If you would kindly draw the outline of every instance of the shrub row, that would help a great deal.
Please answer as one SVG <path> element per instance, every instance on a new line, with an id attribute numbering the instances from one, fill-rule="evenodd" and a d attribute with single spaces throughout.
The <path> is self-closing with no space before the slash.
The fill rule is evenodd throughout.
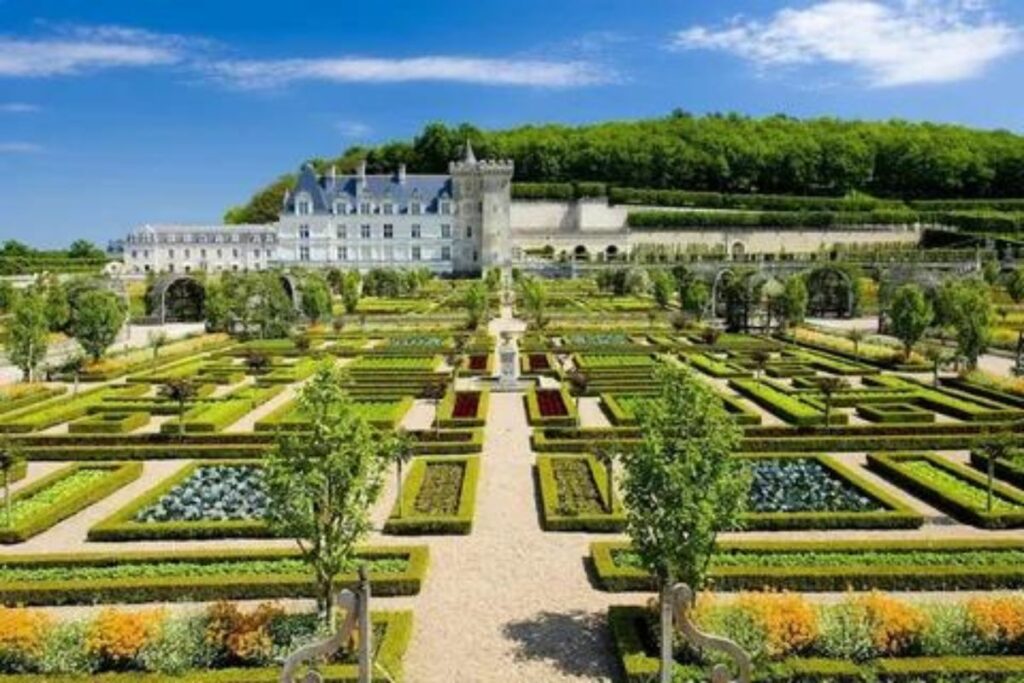
<path id="1" fill-rule="evenodd" d="M 108 475 L 90 487 L 71 492 L 52 503 L 32 516 L 20 520 L 9 526 L 0 527 L 0 543 L 7 544 L 20 543 L 50 528 L 138 478 L 142 474 L 142 463 L 105 463 L 83 464 L 76 463 L 63 468 L 39 480 L 20 489 L 12 495 L 12 502 L 15 506 L 19 501 L 28 499 L 83 469 L 98 469 L 110 471 Z"/>
<path id="2" fill-rule="evenodd" d="M 662 230 L 715 227 L 796 229 L 862 226 L 912 225 L 921 221 L 920 215 L 910 211 L 890 211 L 880 210 L 864 212 L 799 211 L 783 212 L 697 211 L 634 211 L 627 216 L 627 223 L 631 228 Z"/>
<path id="3" fill-rule="evenodd" d="M 198 404 L 184 413 L 182 422 L 174 421 L 167 422 L 161 425 L 161 432 L 178 434 L 183 425 L 185 433 L 206 432 L 219 432 L 237 421 L 253 410 L 280 394 L 285 389 L 281 386 L 271 386 L 267 387 L 246 387 L 220 400 Z"/>
<path id="4" fill-rule="evenodd" d="M 889 424 L 893 423 L 900 424 L 926 424 L 935 422 L 935 414 L 908 403 L 884 403 L 880 404 L 857 405 L 857 415 L 867 420 L 877 423 Z"/>
<path id="5" fill-rule="evenodd" d="M 93 414 L 71 423 L 68 427 L 68 432 L 72 434 L 124 434 L 144 426 L 149 423 L 151 417 L 149 412 L 102 412 Z"/>
<path id="6" fill-rule="evenodd" d="M 127 578 L 55 579 L 35 581 L 3 582 L 0 586 L 0 603 L 11 605 L 70 605 L 77 604 L 236 600 L 311 597 L 315 594 L 312 573 L 288 575 L 227 573 L 207 576 L 151 576 Z M 25 555 L 10 556 L 0 560 L 0 566 L 29 569 L 72 569 L 133 563 L 152 563 L 156 565 L 179 562 L 216 562 L 272 560 L 301 557 L 299 550 L 255 548 L 238 550 L 207 550 Z M 358 547 L 356 560 L 399 557 L 408 559 L 405 571 L 392 573 L 370 573 L 374 596 L 414 595 L 419 593 L 429 566 L 428 546 L 395 546 Z M 354 585 L 357 579 L 355 572 L 340 575 L 338 583 Z"/>
<path id="7" fill-rule="evenodd" d="M 718 552 L 757 555 L 791 554 L 801 557 L 818 553 L 850 555 L 848 562 L 829 566 L 801 565 L 797 562 L 783 566 L 767 566 L 752 560 L 748 566 L 734 561 L 725 566 L 711 566 L 709 577 L 714 589 L 720 591 L 764 590 L 768 589 L 807 592 L 842 592 L 852 590 L 927 591 L 981 591 L 1024 588 L 1024 568 L 1018 562 L 973 564 L 960 561 L 960 554 L 1024 550 L 1021 541 L 901 540 L 839 541 L 721 541 Z M 590 544 L 590 558 L 600 589 L 610 592 L 651 591 L 656 589 L 654 578 L 642 568 L 618 565 L 614 560 L 617 553 L 630 550 L 627 541 L 597 541 Z M 905 554 L 906 559 L 890 564 L 860 564 L 857 558 L 868 552 L 886 552 L 897 556 Z M 949 564 L 915 563 L 914 554 L 920 552 L 949 553 Z"/>
<path id="8" fill-rule="evenodd" d="M 569 201 L 577 199 L 608 196 L 608 188 L 604 183 L 596 182 L 567 182 L 563 183 L 549 182 L 517 182 L 512 184 L 511 189 L 513 199 L 524 200 L 540 200 Z"/>
<path id="9" fill-rule="evenodd" d="M 68 389 L 63 386 L 26 385 L 34 388 L 27 391 L 24 395 L 7 400 L 0 401 L 0 414 L 7 414 L 64 394 Z"/>
<path id="10" fill-rule="evenodd" d="M 384 527 L 384 532 L 397 535 L 427 535 L 444 534 L 465 535 L 471 533 L 475 508 L 480 462 L 480 458 L 474 457 L 431 456 L 415 458 L 403 484 L 402 499 L 403 514 L 399 517 L 397 501 Z M 454 462 L 463 462 L 462 479 L 455 513 L 448 515 L 437 515 L 417 512 L 416 505 L 429 467 L 432 463 L 441 464 L 450 464 Z"/>
<path id="11" fill-rule="evenodd" d="M 675 190 L 611 187 L 609 193 L 611 203 L 674 207 L 783 211 L 809 211 L 862 212 L 885 208 L 903 208 L 902 203 L 894 201 L 880 200 L 870 197 L 825 197 L 753 194 L 731 194 Z"/>
<path id="12" fill-rule="evenodd" d="M 760 381 L 744 379 L 730 379 L 729 386 L 735 390 L 784 420 L 794 425 L 805 426 L 823 424 L 825 419 L 823 412 L 793 396 L 784 393 Z M 843 414 L 833 413 L 830 418 L 831 424 L 846 424 L 849 417 Z"/>

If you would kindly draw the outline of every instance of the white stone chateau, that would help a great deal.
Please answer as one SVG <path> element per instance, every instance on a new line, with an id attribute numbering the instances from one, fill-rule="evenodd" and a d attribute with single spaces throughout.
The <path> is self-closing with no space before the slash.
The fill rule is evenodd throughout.
<path id="1" fill-rule="evenodd" d="M 834 229 L 767 230 L 762 228 L 717 228 L 681 231 L 632 230 L 626 226 L 629 212 L 653 207 L 609 206 L 606 198 L 569 201 L 512 201 L 510 188 L 515 167 L 511 161 L 477 160 L 468 142 L 462 159 L 450 163 L 447 175 L 412 175 L 402 167 L 388 175 L 367 175 L 364 163 L 355 175 L 317 175 L 310 165 L 302 166 L 295 189 L 286 195 L 278 222 L 264 225 L 145 225 L 128 234 L 124 244 L 125 273 L 134 274 L 153 272 L 213 272 L 259 270 L 280 266 L 325 267 L 366 270 L 385 267 L 425 267 L 437 273 L 474 273 L 490 267 L 522 263 L 542 248 L 576 257 L 616 257 L 642 244 L 684 248 L 693 245 L 719 249 L 732 256 L 766 253 L 808 253 L 837 244 L 916 243 L 920 235 L 915 227 L 868 226 Z"/>

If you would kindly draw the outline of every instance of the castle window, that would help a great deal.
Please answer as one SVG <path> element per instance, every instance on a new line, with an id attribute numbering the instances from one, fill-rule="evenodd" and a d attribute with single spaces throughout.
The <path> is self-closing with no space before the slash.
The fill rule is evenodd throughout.
<path id="1" fill-rule="evenodd" d="M 421 238 L 421 226 L 418 224 L 413 224 L 411 227 L 411 239 L 417 239 Z"/>
<path id="2" fill-rule="evenodd" d="M 451 239 L 451 224 L 441 224 L 441 239 Z"/>
<path id="3" fill-rule="evenodd" d="M 336 229 L 336 234 L 338 239 L 347 239 L 347 225 L 338 225 Z"/>
<path id="4" fill-rule="evenodd" d="M 413 246 L 411 249 L 411 261 L 421 261 L 421 248 L 417 246 Z"/>
<path id="5" fill-rule="evenodd" d="M 185 259 L 189 259 L 190 257 L 190 251 L 189 249 L 185 249 L 184 252 L 184 257 Z"/>
<path id="6" fill-rule="evenodd" d="M 394 261 L 394 251 L 393 247 L 389 245 L 383 248 L 383 261 Z"/>
<path id="7" fill-rule="evenodd" d="M 371 239 L 371 227 L 369 224 L 365 224 L 360 227 L 361 233 L 361 239 Z"/>
<path id="8" fill-rule="evenodd" d="M 306 246 L 302 246 L 299 250 L 299 257 L 300 261 L 310 261 L 310 249 Z"/>
<path id="9" fill-rule="evenodd" d="M 362 202 L 360 205 L 360 214 L 370 214 L 372 211 L 372 206 L 370 202 Z"/>
<path id="10" fill-rule="evenodd" d="M 309 215 L 313 213 L 313 208 L 311 199 L 307 195 L 303 194 L 296 198 L 295 207 L 295 211 L 297 215 Z"/>
<path id="11" fill-rule="evenodd" d="M 449 215 L 451 212 L 451 203 L 448 201 L 442 201 L 440 204 L 440 213 L 444 215 Z"/>
<path id="12" fill-rule="evenodd" d="M 175 253 L 174 249 L 169 249 L 168 252 L 168 258 L 174 259 Z"/>
<path id="13" fill-rule="evenodd" d="M 232 249 L 232 254 L 233 258 L 238 258 L 239 256 L 239 251 L 237 248 L 233 248 L 235 249 Z"/>
<path id="14" fill-rule="evenodd" d="M 348 250 L 346 246 L 342 246 L 337 248 L 337 260 L 344 261 L 348 260 Z"/>
<path id="15" fill-rule="evenodd" d="M 222 258 L 223 254 L 222 249 L 217 249 L 216 252 L 217 258 Z"/>
<path id="16" fill-rule="evenodd" d="M 391 215 L 393 212 L 393 205 L 389 202 L 383 204 L 383 213 L 386 215 Z"/>
<path id="17" fill-rule="evenodd" d="M 207 255 L 205 249 L 201 249 L 200 252 L 200 257 L 201 259 L 205 259 Z"/>
<path id="18" fill-rule="evenodd" d="M 307 241 L 310 237 L 310 230 L 308 225 L 301 225 L 299 228 L 299 238 Z"/>
<path id="19" fill-rule="evenodd" d="M 473 262 L 477 262 L 478 260 L 478 253 L 475 249 L 473 252 L 473 256 L 472 258 Z"/>
<path id="20" fill-rule="evenodd" d="M 441 248 L 441 260 L 446 261 L 451 260 L 451 249 L 448 245 Z"/>
<path id="21" fill-rule="evenodd" d="M 131 252 L 131 256 L 133 259 L 137 259 L 138 257 L 138 253 L 135 249 Z"/>
<path id="22" fill-rule="evenodd" d="M 410 203 L 410 213 L 413 215 L 420 215 L 422 210 L 421 203 L 417 201 Z"/>
<path id="23" fill-rule="evenodd" d="M 383 235 L 384 239 L 393 239 L 394 234 L 393 224 L 384 224 L 383 229 Z"/>
<path id="24" fill-rule="evenodd" d="M 473 228 L 471 225 L 467 225 L 466 228 L 466 239 L 471 239 L 473 236 Z"/>
<path id="25" fill-rule="evenodd" d="M 261 250 L 258 249 L 254 250 L 254 256 L 255 258 L 259 258 L 260 256 L 260 251 Z"/>

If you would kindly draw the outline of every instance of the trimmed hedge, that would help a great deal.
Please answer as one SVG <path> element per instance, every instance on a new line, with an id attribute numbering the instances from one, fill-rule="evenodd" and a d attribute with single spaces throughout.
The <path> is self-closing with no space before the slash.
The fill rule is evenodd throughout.
<path id="1" fill-rule="evenodd" d="M 566 416 L 544 416 L 539 408 L 537 393 L 538 389 L 531 387 L 525 393 L 524 398 L 529 424 L 536 427 L 576 427 L 578 420 L 578 416 L 575 403 L 565 386 L 561 385 L 558 389 L 541 389 L 541 391 L 559 391 L 566 410 Z"/>
<path id="2" fill-rule="evenodd" d="M 20 489 L 12 495 L 12 501 L 15 505 L 20 500 L 29 498 L 50 486 L 70 476 L 83 469 L 96 469 L 109 470 L 110 474 L 89 488 L 74 492 L 33 517 L 22 520 L 12 526 L 0 526 L 0 543 L 7 544 L 20 543 L 48 529 L 137 479 L 142 474 L 142 463 L 116 463 L 72 464 Z"/>
<path id="3" fill-rule="evenodd" d="M 709 577 L 714 589 L 720 591 L 762 590 L 768 589 L 807 592 L 842 592 L 850 590 L 920 591 L 950 591 L 959 590 L 980 591 L 1024 588 L 1024 567 L 1019 564 L 968 564 L 956 561 L 962 552 L 1024 551 L 1024 542 L 1012 540 L 901 540 L 838 541 L 719 541 L 719 553 L 805 554 L 817 552 L 849 554 L 850 562 L 831 566 L 802 566 L 797 563 L 785 566 L 767 566 L 754 562 L 747 565 L 732 563 L 728 566 L 711 566 Z M 591 543 L 590 559 L 600 588 L 610 592 L 651 591 L 657 589 L 653 577 L 641 568 L 617 565 L 614 559 L 616 553 L 629 549 L 628 541 L 597 541 Z M 906 554 L 907 560 L 903 564 L 880 565 L 858 564 L 857 557 L 871 551 Z M 952 561 L 947 565 L 914 563 L 912 555 L 917 552 L 949 553 Z"/>
<path id="4" fill-rule="evenodd" d="M 91 406 L 100 404 L 106 397 L 114 395 L 123 395 L 130 390 L 108 386 L 103 386 L 81 392 L 76 396 L 67 399 L 61 396 L 8 413 L 0 417 L 0 433 L 21 433 L 38 431 L 85 416 Z"/>
<path id="5" fill-rule="evenodd" d="M 0 401 L 0 414 L 7 414 L 65 394 L 68 389 L 64 386 L 27 385 L 33 388 L 22 396 L 13 399 Z"/>
<path id="6" fill-rule="evenodd" d="M 438 406 L 436 422 L 443 428 L 464 428 L 483 427 L 486 421 L 489 403 L 490 391 L 486 389 L 475 391 L 459 391 L 449 390 Z M 477 410 L 473 416 L 459 418 L 454 416 L 453 412 L 459 394 L 473 394 L 478 394 Z"/>
<path id="7" fill-rule="evenodd" d="M 935 414 L 908 403 L 884 403 L 881 404 L 858 405 L 856 409 L 858 415 L 865 419 L 876 423 L 891 424 L 927 424 L 935 422 Z"/>
<path id="8" fill-rule="evenodd" d="M 24 478 L 27 474 L 27 460 L 17 460 L 9 469 L 7 473 L 7 483 L 12 484 Z M 0 487 L 3 483 L 3 475 L 0 473 Z"/>
<path id="9" fill-rule="evenodd" d="M 311 597 L 315 596 L 315 584 L 311 574 L 280 574 L 230 573 L 202 576 L 154 576 L 123 578 L 58 579 L 34 581 L 7 582 L 0 584 L 0 603 L 8 605 L 62 605 L 112 603 L 180 602 Z M 155 563 L 255 561 L 300 558 L 298 549 L 251 548 L 245 549 L 135 551 L 112 553 L 95 553 L 18 555 L 0 558 L 0 566 L 49 569 L 66 567 L 70 569 L 147 562 Z M 365 559 L 403 557 L 408 561 L 405 571 L 390 573 L 370 573 L 375 596 L 398 596 L 419 594 L 429 566 L 429 547 L 424 545 L 359 547 L 355 557 Z M 356 571 L 339 576 L 340 587 L 355 585 L 357 579 Z"/>
<path id="10" fill-rule="evenodd" d="M 173 489 L 193 476 L 200 468 L 214 466 L 228 466 L 258 465 L 260 461 L 246 460 L 207 460 L 191 462 L 175 473 L 140 495 L 89 529 L 87 538 L 91 541 L 117 542 L 143 540 L 172 540 L 247 538 L 264 538 L 273 536 L 265 520 L 222 520 L 150 522 L 134 521 L 139 512 L 158 502 Z"/>
<path id="11" fill-rule="evenodd" d="M 643 210 L 630 212 L 626 224 L 635 229 L 672 230 L 677 229 L 717 227 L 793 229 L 816 228 L 838 228 L 860 226 L 878 226 L 911 225 L 918 223 L 921 219 L 917 213 L 907 210 L 898 211 L 880 210 L 857 212 L 807 211 L 742 212 L 736 211 L 706 211 L 702 210 L 684 211 Z"/>
<path id="12" fill-rule="evenodd" d="M 621 187 L 612 187 L 609 191 L 609 199 L 612 203 L 621 204 L 698 208 L 786 211 L 816 211 L 861 212 L 879 209 L 901 209 L 906 207 L 899 201 L 882 200 L 867 196 L 847 197 L 828 197 L 760 194 L 746 194 Z"/>
<path id="13" fill-rule="evenodd" d="M 612 512 L 572 514 L 560 508 L 558 501 L 558 486 L 553 469 L 553 461 L 559 459 L 583 460 L 587 463 L 595 493 L 599 498 L 604 510 L 608 509 L 607 488 L 607 474 L 604 467 L 594 457 L 574 455 L 554 456 L 541 455 L 536 457 L 535 474 L 541 500 L 541 521 L 543 529 L 552 531 L 619 532 L 625 527 L 625 513 L 619 497 L 615 498 Z"/>
<path id="14" fill-rule="evenodd" d="M 218 432 L 233 424 L 253 410 L 274 398 L 285 389 L 281 386 L 270 386 L 268 387 L 247 387 L 219 400 L 202 403 L 186 411 L 183 416 L 183 425 L 186 433 L 207 432 Z M 181 425 L 178 420 L 172 420 L 161 425 L 161 433 L 179 434 Z"/>
<path id="15" fill-rule="evenodd" d="M 1024 489 L 1024 464 L 1017 460 L 996 459 L 994 471 L 995 476 L 1019 488 Z M 987 474 L 988 458 L 986 454 L 973 451 L 970 454 L 970 465 L 980 472 Z M 1013 455 L 1019 456 L 1019 452 Z"/>
<path id="16" fill-rule="evenodd" d="M 734 390 L 758 404 L 782 419 L 796 426 L 809 426 L 823 424 L 825 420 L 824 412 L 794 396 L 784 393 L 765 383 L 750 379 L 730 379 L 729 386 Z M 847 424 L 848 416 L 833 411 L 830 420 L 831 424 L 836 425 Z"/>
<path id="17" fill-rule="evenodd" d="M 964 656 L 884 658 L 861 662 L 820 658 L 796 658 L 759 664 L 754 671 L 754 680 L 776 683 L 806 683 L 810 681 L 831 681 L 835 683 L 867 683 L 876 681 L 918 683 L 929 681 L 993 681 L 1018 680 L 1024 668 L 1024 656 Z M 646 607 L 633 605 L 625 606 L 609 606 L 609 627 L 626 683 L 649 683 L 657 678 L 659 670 L 657 644 L 647 625 L 649 613 Z M 712 666 L 675 663 L 672 680 L 708 680 Z"/>
<path id="18" fill-rule="evenodd" d="M 68 432 L 72 434 L 121 434 L 131 432 L 148 424 L 152 416 L 147 412 L 100 412 L 68 424 Z"/>
<path id="19" fill-rule="evenodd" d="M 956 491 L 949 490 L 906 469 L 900 465 L 909 461 L 922 460 L 939 470 L 960 480 L 965 485 L 986 491 L 987 481 L 985 476 L 969 468 L 950 461 L 936 454 L 903 454 L 868 454 L 868 468 L 956 518 L 976 526 L 992 529 L 1024 527 L 1024 491 L 998 481 L 994 482 L 993 491 L 995 496 L 1015 505 L 1012 511 L 987 510 L 973 505 L 956 495 Z"/>

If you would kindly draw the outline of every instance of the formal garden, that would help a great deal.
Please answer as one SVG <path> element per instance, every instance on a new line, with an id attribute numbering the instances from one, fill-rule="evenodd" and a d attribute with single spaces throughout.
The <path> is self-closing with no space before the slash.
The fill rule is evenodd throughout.
<path id="1" fill-rule="evenodd" d="M 715 663 L 735 664 L 712 647 L 689 645 L 669 608 L 676 581 L 700 590 L 685 612 L 701 630 L 733 640 L 751 657 L 756 681 L 1016 681 L 1024 674 L 1024 553 L 1024 383 L 986 366 L 997 307 L 1008 285 L 967 278 L 931 289 L 915 284 L 859 283 L 857 306 L 883 318 L 884 331 L 809 324 L 806 272 L 771 284 L 737 271 L 716 294 L 687 269 L 626 269 L 563 281 L 493 273 L 476 282 L 411 276 L 389 291 L 374 291 L 397 276 L 295 274 L 304 289 L 301 304 L 290 300 L 277 274 L 249 274 L 204 284 L 206 333 L 174 340 L 153 334 L 147 349 L 107 350 L 129 311 L 98 289 L 65 292 L 76 311 L 104 310 L 89 324 L 70 322 L 67 334 L 94 350 L 59 367 L 47 367 L 27 340 L 47 337 L 55 284 L 27 292 L 8 350 L 27 378 L 0 391 L 4 499 L 0 514 L 0 681 L 277 681 L 287 656 L 329 634 L 340 618 L 331 607 L 339 590 L 369 585 L 372 680 L 475 680 L 490 659 L 515 667 L 505 680 L 656 680 L 665 654 L 674 662 L 670 680 L 701 680 Z M 358 637 L 317 664 L 327 681 L 359 680 Z"/>

